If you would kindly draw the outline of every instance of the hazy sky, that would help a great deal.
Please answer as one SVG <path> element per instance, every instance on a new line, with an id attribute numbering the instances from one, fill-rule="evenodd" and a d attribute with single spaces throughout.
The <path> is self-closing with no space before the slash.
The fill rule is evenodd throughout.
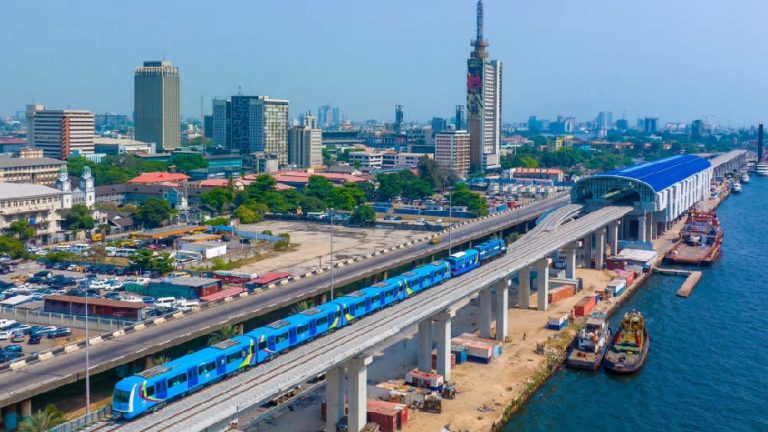
<path id="1" fill-rule="evenodd" d="M 133 71 L 142 61 L 165 58 L 181 68 L 183 115 L 199 115 L 201 94 L 205 97 L 205 111 L 209 114 L 211 97 L 233 95 L 241 85 L 244 93 L 290 99 L 292 115 L 328 102 L 338 106 L 350 119 L 391 119 L 396 102 L 405 105 L 407 120 L 427 120 L 433 116 L 451 116 L 454 105 L 465 102 L 466 61 L 474 32 L 475 0 L 210 0 L 168 1 L 163 0 L 21 1 L 2 0 L 0 7 L 0 113 L 11 114 L 33 101 L 55 108 L 69 107 L 131 114 L 133 107 Z M 544 118 L 562 114 L 590 120 L 601 110 L 612 110 L 616 120 L 624 110 L 629 119 L 652 114 L 666 121 L 685 121 L 709 114 L 711 122 L 734 125 L 750 124 L 766 118 L 768 111 L 768 62 L 766 56 L 768 0 L 485 0 L 486 31 L 491 57 L 504 61 L 503 119 L 521 121 L 531 114 Z"/>

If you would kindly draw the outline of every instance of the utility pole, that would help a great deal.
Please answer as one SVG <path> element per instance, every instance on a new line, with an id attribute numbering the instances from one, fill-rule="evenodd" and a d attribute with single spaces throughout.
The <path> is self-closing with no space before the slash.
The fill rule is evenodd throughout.
<path id="1" fill-rule="evenodd" d="M 89 344 L 90 346 L 89 336 L 88 295 L 88 288 L 86 288 L 85 303 L 85 337 L 86 341 L 85 346 L 85 376 L 86 398 L 86 419 L 90 414 L 90 393 L 89 364 Z"/>
<path id="2" fill-rule="evenodd" d="M 331 278 L 330 285 L 330 301 L 334 300 L 334 266 L 333 243 L 333 218 L 335 214 L 335 211 L 332 207 L 329 212 L 330 222 L 330 280 Z"/>

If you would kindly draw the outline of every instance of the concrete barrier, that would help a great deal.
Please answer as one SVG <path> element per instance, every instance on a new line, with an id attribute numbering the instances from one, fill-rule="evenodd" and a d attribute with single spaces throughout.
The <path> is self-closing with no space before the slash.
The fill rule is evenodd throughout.
<path id="1" fill-rule="evenodd" d="M 223 300 L 223 302 L 231 302 L 233 299 L 233 297 L 225 297 Z"/>
<path id="2" fill-rule="evenodd" d="M 172 317 L 176 319 L 176 318 L 180 318 L 184 316 L 183 312 L 179 311 L 172 314 Z"/>
<path id="3" fill-rule="evenodd" d="M 67 353 L 73 352 L 78 350 L 81 348 L 76 344 L 69 344 L 71 345 L 66 345 L 64 348 L 64 352 Z"/>
<path id="4" fill-rule="evenodd" d="M 113 338 L 116 338 L 125 335 L 125 331 L 121 329 L 114 332 L 113 333 Z"/>
<path id="5" fill-rule="evenodd" d="M 26 360 L 21 360 L 10 364 L 10 366 L 9 366 L 11 370 L 17 370 L 26 366 Z"/>
<path id="6" fill-rule="evenodd" d="M 89 344 L 92 345 L 97 345 L 103 342 L 103 340 L 101 336 L 100 336 L 89 339 Z"/>
<path id="7" fill-rule="evenodd" d="M 139 323 L 134 326 L 134 331 L 138 331 L 144 329 L 146 327 L 144 323 Z"/>
<path id="8" fill-rule="evenodd" d="M 51 359 L 55 357 L 53 353 L 49 352 L 45 352 L 47 353 L 42 353 L 38 355 L 38 359 L 41 361 L 45 361 Z"/>
<path id="9" fill-rule="evenodd" d="M 245 297 L 249 296 L 249 292 L 248 291 L 244 291 L 244 292 L 239 293 L 239 297 Z"/>
<path id="10" fill-rule="evenodd" d="M 167 320 L 163 317 L 161 317 L 154 319 L 153 322 L 156 325 L 158 325 L 163 323 Z"/>

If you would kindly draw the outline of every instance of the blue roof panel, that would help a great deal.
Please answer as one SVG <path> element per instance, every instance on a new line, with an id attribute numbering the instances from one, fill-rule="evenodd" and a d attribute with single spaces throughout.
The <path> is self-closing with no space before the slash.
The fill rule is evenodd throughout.
<path id="1" fill-rule="evenodd" d="M 619 169 L 594 175 L 597 177 L 602 176 L 614 176 L 627 178 L 643 182 L 651 186 L 657 192 L 666 189 L 674 184 L 711 167 L 709 160 L 693 155 L 678 155 L 656 161 Z"/>

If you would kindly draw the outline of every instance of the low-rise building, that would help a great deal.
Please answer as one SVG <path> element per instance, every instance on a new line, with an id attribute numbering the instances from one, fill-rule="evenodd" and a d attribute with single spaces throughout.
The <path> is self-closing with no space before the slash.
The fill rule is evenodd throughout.
<path id="1" fill-rule="evenodd" d="M 27 220 L 36 229 L 36 238 L 44 243 L 51 241 L 53 236 L 61 230 L 62 210 L 72 208 L 72 196 L 71 191 L 64 191 L 41 185 L 9 183 L 0 183 L 0 230 L 6 230 L 14 221 Z"/>
<path id="2" fill-rule="evenodd" d="M 98 137 L 94 139 L 94 145 L 95 153 L 100 153 L 108 155 L 135 154 L 155 154 L 154 144 L 127 138 L 114 138 Z"/>
<path id="3" fill-rule="evenodd" d="M 54 185 L 59 174 L 61 167 L 66 166 L 66 162 L 51 158 L 42 157 L 38 158 L 0 158 L 0 182 L 13 183 L 24 183 L 50 186 Z"/>
<path id="4" fill-rule="evenodd" d="M 401 168 L 405 169 L 412 168 L 418 168 L 421 158 L 426 157 L 432 158 L 432 154 L 422 153 L 394 152 L 384 152 L 382 160 L 382 169 L 390 169 Z"/>
<path id="5" fill-rule="evenodd" d="M 99 298 L 87 298 L 87 315 L 97 317 L 121 319 L 136 321 L 141 321 L 144 317 L 143 312 L 147 305 L 143 303 L 121 301 Z M 86 298 L 73 296 L 61 295 L 51 295 L 44 298 L 44 311 L 47 312 L 74 315 L 86 315 Z"/>
<path id="6" fill-rule="evenodd" d="M 227 252 L 227 244 L 224 242 L 201 241 L 203 242 L 187 242 L 182 244 L 181 250 L 196 252 L 200 253 L 204 259 L 211 259 L 216 257 L 225 255 Z"/>
<path id="7" fill-rule="evenodd" d="M 384 153 L 362 151 L 364 152 L 349 152 L 349 163 L 363 171 L 368 172 L 373 170 L 382 169 L 384 158 Z"/>
<path id="8" fill-rule="evenodd" d="M 564 179 L 564 174 L 562 170 L 557 168 L 532 168 L 519 167 L 508 170 L 509 177 L 519 179 L 533 179 L 550 180 L 556 182 L 562 182 Z"/>
<path id="9" fill-rule="evenodd" d="M 188 181 L 190 177 L 186 174 L 165 172 L 145 172 L 127 182 L 129 184 L 145 184 L 149 185 L 156 184 L 179 184 Z"/>
<path id="10" fill-rule="evenodd" d="M 151 281 L 146 287 L 145 294 L 156 297 L 170 297 L 192 299 L 197 299 L 220 291 L 222 287 L 222 283 L 219 279 L 194 277 L 172 277 L 162 279 Z"/>

